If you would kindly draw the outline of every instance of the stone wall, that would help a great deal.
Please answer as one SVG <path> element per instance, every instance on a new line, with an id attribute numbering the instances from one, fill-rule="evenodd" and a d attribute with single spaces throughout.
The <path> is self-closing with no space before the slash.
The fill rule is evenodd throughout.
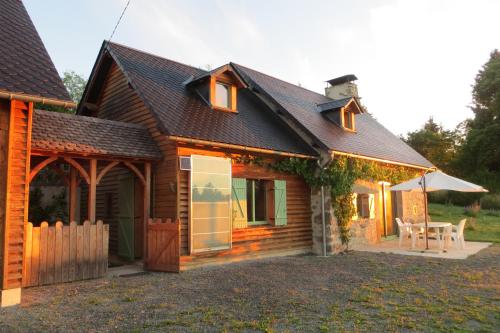
<path id="1" fill-rule="evenodd" d="M 350 247 L 354 247 L 363 244 L 372 244 L 376 243 L 380 240 L 379 233 L 377 229 L 377 222 L 380 217 L 379 205 L 375 204 L 375 219 L 362 218 L 352 221 L 350 226 L 351 236 Z M 339 235 L 340 235 L 337 223 L 331 204 L 331 197 L 329 188 L 325 187 L 325 213 L 326 235 L 326 247 L 327 255 L 341 252 L 345 249 L 340 240 Z M 313 253 L 319 255 L 323 255 L 323 234 L 321 208 L 321 189 L 312 189 L 311 196 L 312 219 L 313 241 Z M 362 184 L 375 188 L 376 184 Z M 378 193 L 375 197 L 375 203 L 378 203 Z"/>
<path id="2" fill-rule="evenodd" d="M 405 222 L 416 223 L 423 222 L 425 217 L 425 204 L 423 194 L 419 192 L 403 192 L 401 191 L 396 194 L 397 201 L 396 216 L 400 218 Z"/>

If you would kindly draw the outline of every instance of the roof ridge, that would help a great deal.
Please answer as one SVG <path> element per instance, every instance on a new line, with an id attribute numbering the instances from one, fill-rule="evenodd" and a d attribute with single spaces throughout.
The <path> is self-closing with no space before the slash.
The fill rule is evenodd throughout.
<path id="1" fill-rule="evenodd" d="M 104 40 L 105 43 L 109 45 L 115 45 L 121 47 L 122 47 L 144 54 L 154 57 L 158 58 L 171 62 L 194 69 L 202 71 L 206 73 L 210 73 L 210 71 L 204 70 L 204 69 L 175 60 L 170 59 L 151 52 L 145 51 L 132 47 L 119 43 L 108 41 L 110 40 Z"/>
<path id="2" fill-rule="evenodd" d="M 75 114 L 44 110 L 39 109 L 35 109 L 35 112 L 48 115 L 68 118 L 81 120 L 86 121 L 90 121 L 98 123 L 102 123 L 113 124 L 125 127 L 141 129 L 147 129 L 146 127 L 140 124 L 131 123 L 127 122 L 112 120 L 101 118 L 86 116 L 79 115 Z"/>
<path id="3" fill-rule="evenodd" d="M 245 69 L 251 70 L 255 72 L 266 76 L 275 80 L 276 80 L 280 81 L 284 83 L 295 87 L 315 94 L 331 100 L 333 101 L 334 100 L 324 95 L 309 89 L 292 83 L 276 77 L 258 70 L 233 62 L 229 62 L 232 64 L 241 67 Z"/>

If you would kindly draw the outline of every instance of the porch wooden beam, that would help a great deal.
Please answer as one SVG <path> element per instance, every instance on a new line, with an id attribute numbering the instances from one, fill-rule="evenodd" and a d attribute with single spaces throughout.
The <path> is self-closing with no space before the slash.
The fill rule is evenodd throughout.
<path id="1" fill-rule="evenodd" d="M 135 173 L 141 181 L 144 186 L 146 185 L 146 181 L 145 177 L 136 166 L 129 162 L 123 162 L 124 164 L 125 165 Z M 145 165 L 148 165 L 150 163 L 145 163 Z"/>
<path id="2" fill-rule="evenodd" d="M 93 225 L 96 221 L 96 188 L 97 182 L 96 184 L 97 176 L 97 160 L 95 159 L 91 159 L 93 160 L 90 160 L 89 194 L 88 207 L 88 218 Z"/>
<path id="3" fill-rule="evenodd" d="M 70 170 L 69 192 L 69 207 L 70 205 L 69 214 L 69 218 L 70 222 L 75 221 L 76 221 L 76 216 L 77 194 L 78 181 L 77 176 L 77 170 L 73 167 L 71 165 Z"/>
<path id="4" fill-rule="evenodd" d="M 148 242 L 148 222 L 151 214 L 150 209 L 151 197 L 150 199 L 151 193 L 151 163 L 145 163 L 144 166 L 145 178 L 145 182 L 143 187 L 144 191 L 143 216 L 144 220 L 143 225 L 143 262 L 146 267 L 147 265 L 147 260 L 148 256 L 147 251 L 148 246 L 147 240 Z"/>
<path id="5" fill-rule="evenodd" d="M 51 163 L 57 160 L 59 158 L 56 156 L 52 156 L 54 157 L 50 157 L 44 160 L 38 164 L 30 171 L 29 177 L 29 181 L 31 184 L 31 182 L 38 173 L 45 167 Z"/>
<path id="6" fill-rule="evenodd" d="M 102 179 L 109 171 L 120 163 L 120 161 L 113 161 L 115 162 L 111 162 L 102 169 L 99 173 L 97 177 L 97 184 L 99 184 Z"/>
<path id="7" fill-rule="evenodd" d="M 72 158 L 68 157 L 64 157 L 64 159 L 67 163 L 71 165 L 80 172 L 81 176 L 86 180 L 87 184 L 90 184 L 90 177 L 86 170 L 83 168 L 84 167 Z M 92 161 L 96 161 L 98 160 L 93 159 L 89 161 L 92 163 Z"/>

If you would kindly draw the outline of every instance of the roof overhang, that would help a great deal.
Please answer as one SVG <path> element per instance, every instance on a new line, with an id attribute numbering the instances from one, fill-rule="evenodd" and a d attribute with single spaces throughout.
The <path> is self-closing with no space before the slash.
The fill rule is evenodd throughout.
<path id="1" fill-rule="evenodd" d="M 418 165 L 409 163 L 401 162 L 390 160 L 373 157 L 362 155 L 351 153 L 338 151 L 334 150 L 330 150 L 330 152 L 332 159 L 336 155 L 346 156 L 355 158 L 367 160 L 383 163 L 412 168 L 423 170 L 436 170 L 438 169 L 434 166 L 431 167 Z"/>
<path id="2" fill-rule="evenodd" d="M 177 136 L 168 136 L 168 139 L 179 142 L 189 143 L 199 145 L 203 145 L 215 147 L 239 150 L 257 153 L 271 154 L 276 155 L 288 157 L 294 157 L 308 159 L 316 159 L 316 156 L 309 155 L 290 152 L 280 151 L 269 149 L 254 147 L 245 146 L 211 141 L 185 137 Z"/>
<path id="3" fill-rule="evenodd" d="M 0 99 L 19 100 L 19 101 L 39 103 L 47 105 L 60 106 L 66 108 L 76 108 L 77 104 L 75 102 L 71 101 L 60 100 L 51 98 L 46 98 L 42 96 L 32 95 L 20 93 L 16 93 L 10 92 L 4 90 L 0 90 Z"/>

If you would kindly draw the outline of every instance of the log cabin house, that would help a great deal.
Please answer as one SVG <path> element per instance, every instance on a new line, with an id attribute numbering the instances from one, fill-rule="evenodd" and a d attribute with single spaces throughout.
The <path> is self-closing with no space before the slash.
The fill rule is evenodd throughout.
<path id="1" fill-rule="evenodd" d="M 0 29 L 0 40 L 11 45 L 11 51 L 0 53 L 0 81 L 0 173 L 0 197 L 2 306 L 20 303 L 20 288 L 104 276 L 109 263 L 142 261 L 147 269 L 159 271 L 180 271 L 198 266 L 272 256 L 304 253 L 329 254 L 339 250 L 338 232 L 331 208 L 329 195 L 311 188 L 299 177 L 274 171 L 266 166 L 286 157 L 327 161 L 337 155 L 347 155 L 391 165 L 402 165 L 419 171 L 433 168 L 432 164 L 383 127 L 360 106 L 354 75 L 329 80 L 324 96 L 233 62 L 207 71 L 111 42 L 103 42 L 76 115 L 34 109 L 34 103 L 74 107 L 22 3 L 16 0 L 2 1 L 1 19 L 12 29 Z M 412 203 L 410 194 L 391 194 L 384 183 L 358 181 L 355 186 L 357 213 L 352 225 L 355 242 L 378 242 L 381 237 L 396 233 L 393 216 L 418 217 L 423 211 Z M 44 169 L 56 174 L 67 193 L 67 217 L 60 222 L 29 221 L 29 195 Z"/>

